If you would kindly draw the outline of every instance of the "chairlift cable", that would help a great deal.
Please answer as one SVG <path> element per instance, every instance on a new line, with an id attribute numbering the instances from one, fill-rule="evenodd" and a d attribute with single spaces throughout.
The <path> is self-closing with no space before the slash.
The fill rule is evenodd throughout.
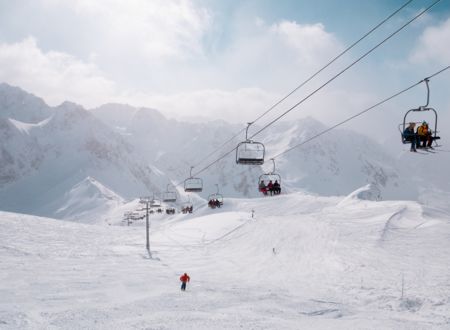
<path id="1" fill-rule="evenodd" d="M 370 107 L 350 117 L 331 127 L 296 145 L 272 157 L 270 157 L 275 159 L 282 155 L 311 141 L 332 130 L 373 109 L 402 94 L 419 85 L 428 79 L 429 80 L 434 77 L 449 69 L 450 69 L 450 66 L 447 66 L 433 74 L 410 86 L 394 94 Z M 205 167 L 198 171 L 195 175 L 197 175 L 203 172 L 208 169 L 216 163 L 224 158 L 236 150 L 236 147 L 224 154 L 219 158 Z"/>
<path id="2" fill-rule="evenodd" d="M 433 78 L 438 75 L 447 70 L 450 69 L 450 66 L 446 66 L 448 67 L 445 67 L 432 75 L 429 76 L 423 79 L 423 81 L 432 79 Z"/>
<path id="3" fill-rule="evenodd" d="M 243 133 L 246 129 L 247 128 L 242 128 L 240 131 L 233 135 L 233 136 L 218 147 L 216 148 L 201 160 L 193 167 L 197 167 L 202 163 L 220 150 L 225 146 Z"/>
<path id="4" fill-rule="evenodd" d="M 315 94 L 324 87 L 329 84 L 363 59 L 405 28 L 424 14 L 441 1 L 442 0 L 436 0 L 434 2 L 419 13 L 375 46 L 365 53 L 352 63 L 330 79 L 306 97 L 289 109 L 275 119 L 270 122 L 251 136 L 250 139 L 259 134 L 277 121 L 283 117 L 288 113 L 293 110 L 302 103 Z M 218 162 L 233 152 L 238 148 L 236 146 L 212 162 L 210 163 L 194 174 L 196 176 L 200 174 L 205 171 Z M 437 73 L 429 77 L 434 77 Z M 388 99 L 390 99 L 398 95 L 395 95 Z M 409 89 L 413 88 L 415 85 L 409 88 Z M 327 132 L 333 128 L 326 130 Z M 387 99 L 383 103 L 389 100 Z M 181 181 L 177 186 L 181 184 Z M 322 134 L 327 133 L 323 132 Z M 344 123 L 338 124 L 340 125 Z M 243 130 L 239 131 L 242 132 Z"/>
<path id="5" fill-rule="evenodd" d="M 262 118 L 280 104 L 302 87 L 331 65 L 355 46 L 367 37 L 400 11 L 414 0 L 410 0 L 405 3 L 399 8 L 370 30 L 340 53 L 331 60 L 324 66 L 313 74 L 294 89 L 284 97 L 277 102 L 262 114 L 255 119 L 253 123 L 257 121 Z"/>
<path id="6" fill-rule="evenodd" d="M 307 100 L 336 79 L 348 70 L 370 54 L 401 31 L 413 22 L 424 14 L 442 0 L 435 0 L 432 4 L 423 10 L 384 39 L 346 67 L 326 82 L 305 97 L 276 118 L 264 126 L 251 136 L 251 139 L 272 125 Z"/>
<path id="7" fill-rule="evenodd" d="M 280 156 L 289 152 L 292 150 L 302 146 L 319 137 L 340 126 L 364 114 L 377 107 L 398 96 L 404 93 L 426 81 L 449 69 L 450 69 L 450 66 L 447 66 L 430 76 L 396 93 L 368 108 L 338 123 L 333 126 L 328 128 L 317 134 L 298 144 L 293 146 L 282 152 L 272 157 L 273 159 L 280 157 Z"/>
<path id="8" fill-rule="evenodd" d="M 356 41 L 354 42 L 344 50 L 333 58 L 326 64 L 286 95 L 270 107 L 264 112 L 251 122 L 254 123 L 261 119 L 302 87 L 314 78 L 353 48 L 371 34 L 394 16 L 403 9 L 410 4 L 414 0 L 408 0 L 400 7 L 372 28 Z M 198 162 L 194 167 L 198 167 L 202 163 L 220 150 L 225 146 L 232 141 L 242 133 L 246 129 L 244 128 L 238 132 L 234 134 L 231 138 L 226 141 Z"/>
<path id="9" fill-rule="evenodd" d="M 299 102 L 262 128 L 251 136 L 250 139 L 257 135 L 280 119 L 299 105 L 309 98 L 315 94 L 324 87 L 329 84 L 353 66 L 355 65 L 390 39 L 409 25 L 424 14 L 442 0 L 436 0 L 430 5 L 415 16 L 395 31 L 357 59 L 326 82 Z M 203 172 L 219 161 L 227 156 L 237 149 L 235 146 L 233 149 L 227 152 L 217 159 L 198 171 L 195 175 L 197 175 Z"/>

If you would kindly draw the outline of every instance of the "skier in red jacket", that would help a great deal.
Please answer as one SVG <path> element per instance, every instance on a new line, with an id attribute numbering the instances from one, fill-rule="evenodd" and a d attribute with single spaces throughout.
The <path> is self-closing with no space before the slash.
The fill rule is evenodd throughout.
<path id="1" fill-rule="evenodd" d="M 184 291 L 186 290 L 186 286 L 187 282 L 191 281 L 190 280 L 190 277 L 186 274 L 188 273 L 184 273 L 180 278 L 181 283 L 182 281 L 181 290 Z"/>

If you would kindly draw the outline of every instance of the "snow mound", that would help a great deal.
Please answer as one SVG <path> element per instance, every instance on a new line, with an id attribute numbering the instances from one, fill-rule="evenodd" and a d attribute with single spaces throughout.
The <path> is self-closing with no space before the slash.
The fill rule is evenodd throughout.
<path id="1" fill-rule="evenodd" d="M 102 215 L 112 209 L 116 208 L 124 203 L 124 199 L 92 177 L 87 177 L 76 185 L 62 196 L 61 200 L 57 201 L 57 204 L 62 206 L 54 213 L 57 218 L 74 220 L 91 223 L 97 223 L 102 219 Z"/>
<path id="2" fill-rule="evenodd" d="M 343 205 L 356 201 L 360 200 L 379 201 L 382 199 L 381 192 L 379 188 L 374 184 L 370 183 L 354 191 L 345 197 L 338 205 Z"/>

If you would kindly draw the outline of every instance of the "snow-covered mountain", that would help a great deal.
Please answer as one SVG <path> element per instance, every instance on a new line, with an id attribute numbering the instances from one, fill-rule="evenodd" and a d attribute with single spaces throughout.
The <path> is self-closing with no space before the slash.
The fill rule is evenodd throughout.
<path id="1" fill-rule="evenodd" d="M 113 191 L 109 189 L 93 178 L 88 177 L 74 186 L 68 191 L 55 200 L 50 204 L 58 207 L 55 213 L 57 218 L 71 219 L 79 222 L 90 223 L 100 223 L 104 220 L 104 216 L 112 209 L 116 209 L 124 204 L 125 200 Z"/>
<path id="2" fill-rule="evenodd" d="M 226 199 L 221 208 L 210 209 L 199 195 L 190 196 L 194 214 L 151 214 L 150 251 L 146 251 L 145 221 L 139 216 L 122 227 L 124 211 L 143 211 L 136 196 L 165 189 L 168 181 L 186 178 L 190 164 L 196 164 L 241 128 L 221 121 L 194 124 L 166 118 L 156 110 L 110 104 L 90 112 L 68 101 L 55 108 L 48 107 L 49 116 L 37 121 L 24 121 L 35 109 L 23 107 L 17 115 L 0 105 L 0 148 L 0 273 L 4 277 L 0 284 L 0 328 L 14 329 L 55 328 L 148 328 L 175 329 L 183 327 L 201 329 L 247 328 L 270 329 L 447 329 L 449 324 L 449 255 L 447 251 L 450 228 L 448 152 L 414 154 L 404 150 L 393 156 L 375 141 L 348 130 L 336 130 L 277 158 L 277 170 L 282 176 L 283 194 L 275 197 L 235 198 L 230 196 L 257 196 L 256 183 L 261 172 L 271 170 L 271 162 L 258 166 L 237 166 L 231 154 L 202 173 L 206 188 L 203 198 L 218 182 Z M 326 129 L 319 121 L 308 119 L 279 123 L 258 136 L 267 147 L 267 159 Z M 180 294 L 176 281 L 183 272 L 188 272 L 192 278 L 187 291 Z M 81 224 L 17 213 L 26 213 L 75 220 Z M 420 202 L 385 200 L 419 197 Z M 223 150 L 232 150 L 238 141 L 233 141 Z M 196 171 L 207 165 L 209 160 L 196 166 Z M 5 96 L 10 86 L 1 85 Z"/>
<path id="3" fill-rule="evenodd" d="M 79 213 L 86 217 L 90 209 L 93 218 L 113 194 L 116 201 L 164 191 L 168 182 L 181 183 L 177 189 L 183 196 L 182 181 L 189 176 L 190 166 L 195 166 L 193 173 L 203 169 L 220 155 L 233 149 L 245 136 L 239 136 L 220 149 L 221 145 L 243 128 L 239 125 L 230 124 L 221 120 L 201 123 L 193 123 L 166 118 L 158 110 L 117 104 L 109 104 L 88 111 L 73 103 L 66 102 L 55 108 L 47 106 L 42 100 L 15 87 L 0 84 L 0 209 L 60 218 L 78 218 Z M 367 184 L 373 185 L 383 199 L 419 199 L 432 202 L 434 194 L 448 194 L 449 175 L 439 163 L 424 163 L 424 159 L 403 151 L 394 156 L 374 140 L 349 130 L 334 130 L 307 144 L 276 159 L 276 170 L 282 177 L 282 192 L 305 191 L 327 196 L 345 195 Z M 273 169 L 270 160 L 262 166 L 236 166 L 233 152 L 200 174 L 204 184 L 203 198 L 216 191 L 215 184 L 219 184 L 221 193 L 227 197 L 258 197 L 257 182 L 260 175 Z M 266 160 L 327 128 L 312 117 L 300 120 L 281 122 L 270 127 L 256 138 L 266 145 Z M 90 195 L 91 189 L 78 189 L 94 182 L 100 196 L 95 203 L 84 199 L 81 192 Z M 427 156 L 446 162 L 449 154 L 431 155 Z M 429 167 L 430 171 L 420 172 L 421 167 Z M 252 127 L 249 134 L 256 131 L 257 127 Z M 204 158 L 216 150 L 210 158 Z"/>
<path id="4" fill-rule="evenodd" d="M 5 113 L 0 118 L 0 209 L 4 210 L 64 218 L 77 218 L 77 213 L 85 213 L 90 210 L 94 211 L 113 195 L 128 199 L 141 195 L 147 195 L 166 184 L 168 180 L 159 170 L 146 163 L 127 141 L 97 119 L 90 113 L 76 104 L 66 102 L 55 108 L 49 108 L 49 117 L 37 123 L 25 123 L 19 120 L 22 116 L 5 118 Z M 101 186 L 106 188 L 98 189 L 96 204 L 90 196 L 90 189 L 80 189 L 80 187 L 94 182 L 97 188 Z M 2 86 L 2 94 L 7 94 L 8 87 Z M 0 113 L 10 108 L 0 105 Z M 34 108 L 30 107 L 28 112 L 33 112 Z M 73 201 L 68 200 L 69 196 L 73 196 Z M 76 208 L 69 204 L 79 204 Z"/>
<path id="5" fill-rule="evenodd" d="M 12 118 L 25 123 L 37 123 L 49 117 L 53 113 L 53 109 L 47 105 L 43 100 L 17 87 L 14 87 L 4 83 L 0 83 L 0 118 Z"/>
<path id="6" fill-rule="evenodd" d="M 366 184 L 371 183 L 379 186 L 384 198 L 417 198 L 417 192 L 401 175 L 395 159 L 383 150 L 379 144 L 362 135 L 346 130 L 336 130 L 304 146 L 282 156 L 276 160 L 276 168 L 282 177 L 285 190 L 292 191 L 300 189 L 324 195 L 344 195 Z M 238 126 L 219 121 L 204 123 L 187 123 L 165 118 L 154 109 L 139 109 L 113 104 L 94 109 L 93 113 L 120 133 L 147 157 L 147 161 L 154 164 L 176 181 L 181 181 L 189 175 L 189 166 L 200 164 L 193 171 L 198 171 L 243 140 L 244 136 L 236 138 L 225 147 L 205 161 L 201 162 L 205 157 L 221 145 L 242 128 Z M 257 197 L 256 183 L 261 173 L 271 171 L 273 164 L 269 161 L 265 166 L 236 166 L 233 153 L 200 175 L 204 179 L 206 191 L 203 196 L 215 191 L 214 185 L 218 183 L 223 193 L 229 196 L 238 196 Z M 261 141 L 266 145 L 267 159 L 276 154 L 309 138 L 326 128 L 323 124 L 311 118 L 288 122 L 283 122 L 270 128 L 261 135 Z"/>

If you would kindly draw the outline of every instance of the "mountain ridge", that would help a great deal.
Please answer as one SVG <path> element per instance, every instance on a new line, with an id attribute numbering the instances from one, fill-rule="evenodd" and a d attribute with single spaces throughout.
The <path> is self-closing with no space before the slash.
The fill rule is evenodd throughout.
<path id="1" fill-rule="evenodd" d="M 168 183 L 179 183 L 177 189 L 183 200 L 188 198 L 183 190 L 183 182 L 189 175 L 190 166 L 195 166 L 193 173 L 202 172 L 199 176 L 204 180 L 204 191 L 198 195 L 204 199 L 219 186 L 222 194 L 227 197 L 260 197 L 257 187 L 258 178 L 265 172 L 272 171 L 271 157 L 297 145 L 326 130 L 326 126 L 312 117 L 276 123 L 254 138 L 266 144 L 266 163 L 261 166 L 236 166 L 233 154 L 211 165 L 212 161 L 234 148 L 245 136 L 236 137 L 223 146 L 224 141 L 230 140 L 243 127 L 220 120 L 201 123 L 192 123 L 167 118 L 158 110 L 118 104 L 107 104 L 95 109 L 87 110 L 75 103 L 65 102 L 56 107 L 47 107 L 49 116 L 35 123 L 21 122 L 17 116 L 5 117 L 5 106 L 0 102 L 0 165 L 0 209 L 9 211 L 54 217 L 61 205 L 45 209 L 59 196 L 71 191 L 75 186 L 87 178 L 93 178 L 107 187 L 124 201 L 143 195 L 158 194 L 165 190 Z M 436 184 L 443 190 L 442 182 L 434 182 L 439 178 L 438 171 L 410 180 L 417 170 L 415 166 L 405 166 L 414 157 L 409 153 L 403 153 L 396 157 L 386 151 L 384 147 L 368 137 L 347 129 L 335 129 L 288 153 L 281 155 L 276 160 L 276 171 L 282 175 L 282 193 L 301 191 L 327 196 L 339 195 L 344 196 L 361 187 L 370 184 L 380 191 L 380 198 L 418 200 L 423 192 L 422 182 L 426 182 L 430 192 Z M 21 89 L 5 88 L 3 83 L 0 87 L 4 95 L 10 89 L 13 95 L 5 98 L 22 99 L 15 94 Z M 24 105 L 20 111 L 21 117 L 36 111 L 32 105 Z M 22 98 L 34 96 L 23 91 Z M 251 127 L 250 134 L 259 128 Z M 23 206 L 23 195 L 28 205 Z M 40 105 L 40 101 L 29 103 Z M 215 151 L 208 159 L 204 158 Z"/>

